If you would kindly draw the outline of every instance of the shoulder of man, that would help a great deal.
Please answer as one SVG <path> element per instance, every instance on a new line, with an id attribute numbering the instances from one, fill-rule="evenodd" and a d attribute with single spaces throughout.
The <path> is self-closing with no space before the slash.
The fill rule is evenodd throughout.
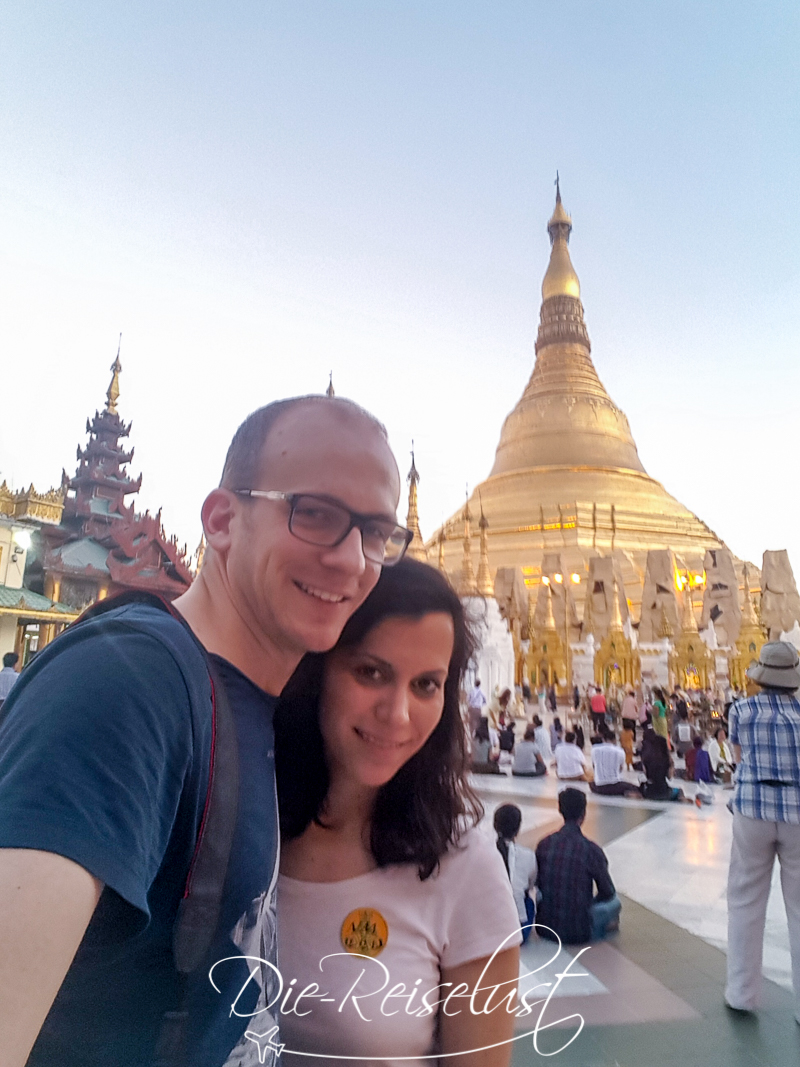
<path id="1" fill-rule="evenodd" d="M 168 611 L 146 603 L 133 602 L 80 619 L 40 652 L 33 663 L 22 672 L 4 708 L 9 714 L 15 706 L 26 700 L 29 689 L 38 690 L 37 682 L 43 674 L 58 678 L 58 686 L 76 690 L 88 679 L 94 684 L 100 671 L 108 687 L 136 685 L 136 678 L 146 678 L 149 665 L 162 670 L 172 667 L 180 673 L 191 707 L 195 710 L 211 703 L 211 685 L 204 650 L 189 628 Z"/>

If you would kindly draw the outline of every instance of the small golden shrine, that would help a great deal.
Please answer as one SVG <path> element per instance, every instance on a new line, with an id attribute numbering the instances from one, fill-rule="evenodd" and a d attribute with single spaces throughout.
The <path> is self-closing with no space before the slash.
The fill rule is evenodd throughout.
<path id="1" fill-rule="evenodd" d="M 683 609 L 680 634 L 674 641 L 669 657 L 669 667 L 672 684 L 677 685 L 686 690 L 706 689 L 713 683 L 715 666 L 714 657 L 699 632 L 692 602 L 691 587 L 687 586 L 683 592 Z"/>
<path id="2" fill-rule="evenodd" d="M 527 660 L 527 676 L 535 688 L 557 684 L 567 676 L 567 667 L 565 659 L 565 643 L 559 633 L 553 612 L 553 604 L 552 591 L 548 582 L 540 587 L 544 605 L 544 619 L 539 627 L 534 627 L 535 601 L 533 591 L 530 591 L 529 624 L 530 644 Z"/>
<path id="3" fill-rule="evenodd" d="M 612 610 L 608 633 L 601 643 L 595 654 L 594 663 L 595 683 L 607 691 L 623 686 L 635 685 L 641 675 L 640 657 L 625 634 L 620 605 L 620 591 L 615 581 L 613 588 Z"/>
<path id="4" fill-rule="evenodd" d="M 738 638 L 729 660 L 729 676 L 731 685 L 742 690 L 750 689 L 755 691 L 755 687 L 746 676 L 747 669 L 757 663 L 763 645 L 766 641 L 766 633 L 758 618 L 749 585 L 749 572 L 745 564 L 741 624 Z"/>

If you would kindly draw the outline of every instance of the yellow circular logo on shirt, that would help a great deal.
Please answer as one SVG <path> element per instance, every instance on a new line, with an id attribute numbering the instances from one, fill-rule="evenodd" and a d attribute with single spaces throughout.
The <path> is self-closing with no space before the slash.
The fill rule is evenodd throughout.
<path id="1" fill-rule="evenodd" d="M 347 915 L 341 927 L 341 942 L 346 951 L 375 958 L 382 952 L 388 942 L 388 925 L 381 913 L 369 906 L 356 909 Z"/>

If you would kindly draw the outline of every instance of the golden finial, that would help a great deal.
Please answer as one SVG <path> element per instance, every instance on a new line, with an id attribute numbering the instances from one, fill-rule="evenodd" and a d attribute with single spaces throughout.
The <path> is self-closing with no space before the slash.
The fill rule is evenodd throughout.
<path id="1" fill-rule="evenodd" d="M 479 595 L 486 597 L 493 597 L 493 584 L 491 576 L 488 552 L 488 533 L 489 523 L 484 514 L 481 500 L 481 507 L 479 524 L 480 534 L 480 554 L 477 581 L 477 590 Z"/>
<path id="2" fill-rule="evenodd" d="M 556 185 L 556 206 L 547 226 L 552 247 L 550 262 L 542 284 L 542 296 L 544 300 L 556 296 L 565 296 L 580 297 L 580 283 L 571 262 L 568 247 L 568 242 L 572 227 L 572 220 L 564 208 L 561 199 L 559 178 L 557 172 Z"/>
<path id="3" fill-rule="evenodd" d="M 545 616 L 543 628 L 544 631 L 557 632 L 557 628 L 554 616 L 553 607 L 552 591 L 549 581 L 546 585 L 545 602 Z"/>
<path id="4" fill-rule="evenodd" d="M 667 613 L 666 606 L 662 603 L 661 616 L 658 631 L 658 636 L 661 638 L 669 638 L 673 636 L 674 630 L 671 624 Z"/>
<path id="5" fill-rule="evenodd" d="M 619 632 L 623 631 L 623 624 L 621 612 L 618 585 L 616 579 L 614 579 L 612 589 L 612 597 L 611 616 L 609 626 L 609 630 Z"/>
<path id="6" fill-rule="evenodd" d="M 116 403 L 120 394 L 119 381 L 119 377 L 122 367 L 120 360 L 121 336 L 121 332 L 119 338 L 117 355 L 113 364 L 111 365 L 112 377 L 107 393 L 107 400 L 106 411 L 112 414 L 116 414 Z"/>
<path id="7" fill-rule="evenodd" d="M 460 587 L 460 596 L 473 596 L 477 594 L 477 589 L 471 554 L 471 514 L 469 508 L 468 490 L 464 513 L 464 527 L 463 552 Z"/>
<path id="8" fill-rule="evenodd" d="M 329 383 L 325 395 L 330 398 L 334 397 L 335 393 L 332 381 L 332 370 L 329 375 Z"/>
<path id="9" fill-rule="evenodd" d="M 752 598 L 749 582 L 749 571 L 746 563 L 743 568 L 743 584 L 744 588 L 743 593 L 742 622 L 752 625 L 758 625 L 758 620 Z"/>
<path id="10" fill-rule="evenodd" d="M 417 488 L 420 477 L 415 465 L 414 449 L 412 440 L 411 461 L 411 467 L 407 479 L 409 485 L 408 508 L 406 526 L 413 534 L 412 540 L 407 550 L 407 554 L 413 558 L 427 563 L 427 553 L 420 533 L 418 513 L 418 495 Z"/>
<path id="11" fill-rule="evenodd" d="M 683 608 L 682 631 L 690 633 L 699 633 L 692 601 L 691 585 L 688 582 L 683 591 Z"/>

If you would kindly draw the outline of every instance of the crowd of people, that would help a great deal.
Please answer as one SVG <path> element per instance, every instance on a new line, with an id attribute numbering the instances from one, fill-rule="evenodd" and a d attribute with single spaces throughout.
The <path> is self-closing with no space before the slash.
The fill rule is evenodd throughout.
<path id="1" fill-rule="evenodd" d="M 697 783 L 696 802 L 700 807 L 714 783 L 733 791 L 727 806 L 733 817 L 733 839 L 728 879 L 728 947 L 725 1004 L 735 1012 L 756 1012 L 761 1002 L 763 944 L 767 903 L 776 859 L 780 862 L 782 891 L 788 920 L 796 1019 L 800 1024 L 800 701 L 800 660 L 793 646 L 780 640 L 764 644 L 758 663 L 747 671 L 758 691 L 752 697 L 728 688 L 708 731 L 710 701 L 692 701 L 686 693 L 655 688 L 649 698 L 628 688 L 618 703 L 618 723 L 601 688 L 592 686 L 584 701 L 575 689 L 572 702 L 572 720 L 566 730 L 556 714 L 548 729 L 537 709 L 525 726 L 523 740 L 508 749 L 511 775 L 538 778 L 552 771 L 562 782 L 587 782 L 593 794 L 678 802 L 690 800 L 672 780 L 677 777 Z M 540 841 L 535 853 L 514 844 L 522 822 L 518 807 L 504 804 L 494 815 L 498 844 L 514 891 L 520 922 L 534 923 L 539 937 L 560 939 L 565 945 L 600 939 L 619 925 L 620 907 L 602 850 L 580 831 L 586 812 L 586 793 L 567 784 L 559 793 L 558 805 L 565 822 L 562 829 Z M 584 704 L 593 725 L 588 759 L 578 712 Z M 498 773 L 503 751 L 498 745 L 482 754 Z M 644 772 L 637 785 L 631 780 L 631 771 Z M 506 718 L 498 726 L 509 730 Z M 619 744 L 613 726 L 619 726 Z"/>
<path id="2" fill-rule="evenodd" d="M 524 692 L 517 699 L 507 686 L 488 699 L 478 679 L 467 696 L 468 725 L 473 771 L 480 774 L 508 773 L 516 777 L 542 777 L 552 771 L 559 780 L 587 782 L 592 792 L 604 795 L 645 798 L 649 800 L 706 803 L 710 795 L 705 787 L 714 784 L 730 785 L 736 766 L 723 717 L 716 718 L 710 731 L 705 728 L 711 704 L 690 699 L 681 689 L 669 693 L 657 686 L 648 694 L 628 688 L 612 702 L 599 686 L 589 687 L 584 696 L 575 688 L 571 705 L 565 714 L 566 727 L 554 709 L 547 726 L 541 712 L 542 700 L 533 709 Z M 671 781 L 675 779 L 698 783 L 694 797 Z M 588 750 L 584 725 L 590 729 Z M 522 718 L 522 738 L 516 739 Z M 547 697 L 550 690 L 543 687 L 539 692 Z"/>

